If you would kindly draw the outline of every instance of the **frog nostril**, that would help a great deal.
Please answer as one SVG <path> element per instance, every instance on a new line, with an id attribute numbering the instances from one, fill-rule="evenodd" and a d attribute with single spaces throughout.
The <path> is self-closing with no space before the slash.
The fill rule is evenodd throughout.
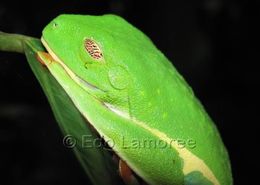
<path id="1" fill-rule="evenodd" d="M 53 22 L 53 26 L 52 24 L 53 28 L 57 28 L 58 26 L 59 25 L 55 22 Z"/>

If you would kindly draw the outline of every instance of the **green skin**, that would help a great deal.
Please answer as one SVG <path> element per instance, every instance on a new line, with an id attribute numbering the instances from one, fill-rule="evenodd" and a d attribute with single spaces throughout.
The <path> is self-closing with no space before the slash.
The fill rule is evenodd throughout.
<path id="1" fill-rule="evenodd" d="M 232 185 L 232 178 L 230 164 L 226 149 L 214 124 L 200 103 L 194 95 L 192 90 L 168 59 L 158 50 L 147 36 L 120 17 L 113 15 L 96 16 L 78 15 L 60 15 L 48 24 L 43 31 L 42 41 L 52 58 L 42 53 L 37 53 L 51 73 L 61 85 L 71 98 L 75 105 L 82 114 L 113 149 L 128 165 L 132 170 L 150 184 L 171 185 L 219 185 Z M 90 39 L 96 43 L 104 56 L 99 59 L 93 58 L 84 46 L 86 39 Z"/>

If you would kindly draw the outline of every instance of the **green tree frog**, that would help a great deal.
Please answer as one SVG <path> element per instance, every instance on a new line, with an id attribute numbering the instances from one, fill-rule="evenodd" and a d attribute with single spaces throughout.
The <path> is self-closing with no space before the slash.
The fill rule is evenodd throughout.
<path id="1" fill-rule="evenodd" d="M 122 163 L 126 165 L 139 177 L 148 184 L 155 185 L 232 185 L 231 169 L 228 154 L 215 125 L 202 106 L 187 83 L 163 53 L 159 51 L 146 35 L 119 16 L 113 15 L 94 16 L 84 15 L 65 15 L 59 16 L 53 20 L 44 28 L 41 40 L 48 53 L 39 52 L 37 56 L 64 89 L 80 112 L 119 157 Z M 121 172 L 124 173 L 123 168 L 121 164 Z"/>

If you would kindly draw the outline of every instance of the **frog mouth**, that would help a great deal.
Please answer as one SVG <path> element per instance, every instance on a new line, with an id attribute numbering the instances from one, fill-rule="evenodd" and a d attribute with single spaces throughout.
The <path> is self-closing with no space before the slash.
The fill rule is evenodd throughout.
<path id="1" fill-rule="evenodd" d="M 99 88 L 83 79 L 76 74 L 59 58 L 50 48 L 48 44 L 44 39 L 42 36 L 41 41 L 42 43 L 50 56 L 53 60 L 54 61 L 61 65 L 61 66 L 72 80 L 75 82 L 89 94 L 94 98 L 99 101 L 102 105 L 111 111 L 120 116 L 125 118 L 130 119 L 130 117 L 129 112 L 124 111 L 113 105 L 108 102 L 102 100 L 95 95 L 98 94 L 103 94 L 107 93 L 107 91 Z"/>

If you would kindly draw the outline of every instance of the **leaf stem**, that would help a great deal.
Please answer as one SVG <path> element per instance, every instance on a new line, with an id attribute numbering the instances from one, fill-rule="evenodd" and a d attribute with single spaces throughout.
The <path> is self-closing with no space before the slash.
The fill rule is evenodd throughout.
<path id="1" fill-rule="evenodd" d="M 24 43 L 29 40 L 35 39 L 35 38 L 19 34 L 13 34 L 2 32 L 0 30 L 0 51 L 14 52 L 23 53 L 24 53 Z"/>

